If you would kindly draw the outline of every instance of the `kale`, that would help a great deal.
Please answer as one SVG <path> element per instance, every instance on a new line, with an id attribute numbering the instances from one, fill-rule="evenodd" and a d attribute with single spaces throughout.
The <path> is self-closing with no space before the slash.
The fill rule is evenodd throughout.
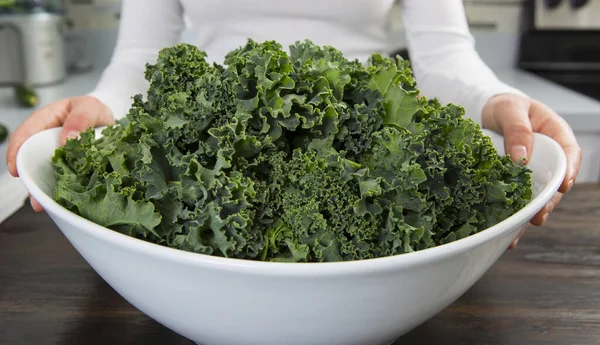
<path id="1" fill-rule="evenodd" d="M 130 111 L 113 126 L 105 128 L 98 140 L 92 127 L 56 150 L 52 161 L 57 181 L 54 197 L 62 206 L 100 225 L 140 239 L 186 251 L 239 259 L 296 262 L 346 261 L 389 256 L 421 250 L 464 238 L 506 219 L 532 200 L 530 169 L 499 154 L 477 124 L 464 116 L 464 108 L 453 104 L 444 105 L 420 95 L 407 60 L 373 54 L 367 63 L 346 59 L 341 52 L 330 46 L 318 46 L 309 41 L 296 42 L 287 53 L 276 41 L 249 42 L 227 54 L 223 65 L 206 63 L 206 53 L 187 43 L 161 49 L 155 64 L 146 64 L 145 78 L 151 83 L 146 96 L 134 95 Z"/>

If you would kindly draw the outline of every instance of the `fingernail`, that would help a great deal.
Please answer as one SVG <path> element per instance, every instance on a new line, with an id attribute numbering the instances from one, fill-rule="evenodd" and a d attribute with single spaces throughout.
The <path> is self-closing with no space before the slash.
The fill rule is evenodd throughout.
<path id="1" fill-rule="evenodd" d="M 545 223 L 547 221 L 549 214 L 545 214 L 543 218 L 543 223 Z"/>
<path id="2" fill-rule="evenodd" d="M 516 161 L 522 158 L 524 163 L 526 162 L 527 152 L 527 150 L 525 146 L 521 145 L 516 145 L 511 148 L 511 149 L 509 153 L 512 159 Z"/>
<path id="3" fill-rule="evenodd" d="M 67 139 L 74 139 L 78 137 L 79 135 L 80 134 L 76 131 L 71 131 L 67 133 L 66 138 Z"/>
<path id="4" fill-rule="evenodd" d="M 571 190 L 574 184 L 574 180 L 572 179 L 571 179 L 568 184 L 567 191 Z"/>

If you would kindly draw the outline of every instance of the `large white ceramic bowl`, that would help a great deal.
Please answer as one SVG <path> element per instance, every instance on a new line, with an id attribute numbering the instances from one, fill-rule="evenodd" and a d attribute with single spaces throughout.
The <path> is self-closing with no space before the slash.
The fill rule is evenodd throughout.
<path id="1" fill-rule="evenodd" d="M 209 345 L 337 345 L 382 345 L 390 343 L 447 307 L 475 283 L 503 253 L 528 222 L 555 194 L 566 171 L 566 159 L 560 147 L 548 137 L 536 134 L 533 153 L 529 163 L 535 182 L 535 199 L 523 209 L 502 223 L 467 238 L 437 247 L 403 255 L 362 261 L 334 263 L 270 263 L 221 258 L 170 249 L 126 236 L 93 223 L 68 211 L 52 200 L 52 193 L 55 183 L 51 162 L 54 151 L 59 145 L 59 128 L 39 133 L 27 140 L 18 153 L 17 164 L 22 181 L 33 197 L 37 199 L 71 243 L 104 280 L 136 308 L 170 329 L 200 344 Z M 493 138 L 496 146 L 502 152 L 503 138 L 487 131 Z"/>

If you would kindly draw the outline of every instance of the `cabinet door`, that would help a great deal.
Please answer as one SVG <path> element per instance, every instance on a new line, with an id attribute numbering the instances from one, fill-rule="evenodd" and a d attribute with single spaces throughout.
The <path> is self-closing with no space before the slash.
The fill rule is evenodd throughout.
<path id="1" fill-rule="evenodd" d="M 468 22 L 470 27 L 473 32 L 483 32 L 518 33 L 521 20 L 523 5 L 520 1 L 498 0 L 493 2 L 490 0 L 480 0 L 476 1 L 465 1 L 465 9 Z"/>
<path id="2" fill-rule="evenodd" d="M 523 5 L 522 0 L 464 0 L 465 9 L 470 28 L 474 32 L 491 32 L 518 33 Z M 390 14 L 390 31 L 403 31 L 403 26 L 400 7 L 399 3 L 403 0 L 398 0 L 394 6 Z"/>

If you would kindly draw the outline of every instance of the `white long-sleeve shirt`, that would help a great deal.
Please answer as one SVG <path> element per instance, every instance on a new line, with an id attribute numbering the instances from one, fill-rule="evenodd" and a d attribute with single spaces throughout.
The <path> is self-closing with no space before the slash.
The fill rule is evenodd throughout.
<path id="1" fill-rule="evenodd" d="M 226 53 L 245 44 L 249 37 L 257 41 L 275 40 L 286 47 L 298 40 L 311 39 L 315 44 L 335 46 L 349 58 L 357 58 L 364 61 L 374 52 L 385 54 L 388 47 L 389 15 L 395 0 L 154 0 L 123 0 L 119 33 L 113 56 L 92 95 L 98 98 L 110 108 L 117 119 L 124 116 L 129 108 L 132 96 L 138 93 L 145 95 L 148 85 L 144 78 L 145 62 L 154 63 L 160 48 L 180 43 L 186 17 L 193 37 L 192 43 L 207 52 L 209 61 L 222 62 Z M 500 93 L 524 93 L 501 82 L 480 58 L 474 47 L 474 40 L 469 31 L 462 0 L 402 0 L 401 9 L 412 69 L 422 95 L 432 98 L 436 97 L 443 103 L 450 102 L 464 106 L 468 116 L 481 123 L 481 111 L 489 98 Z"/>

